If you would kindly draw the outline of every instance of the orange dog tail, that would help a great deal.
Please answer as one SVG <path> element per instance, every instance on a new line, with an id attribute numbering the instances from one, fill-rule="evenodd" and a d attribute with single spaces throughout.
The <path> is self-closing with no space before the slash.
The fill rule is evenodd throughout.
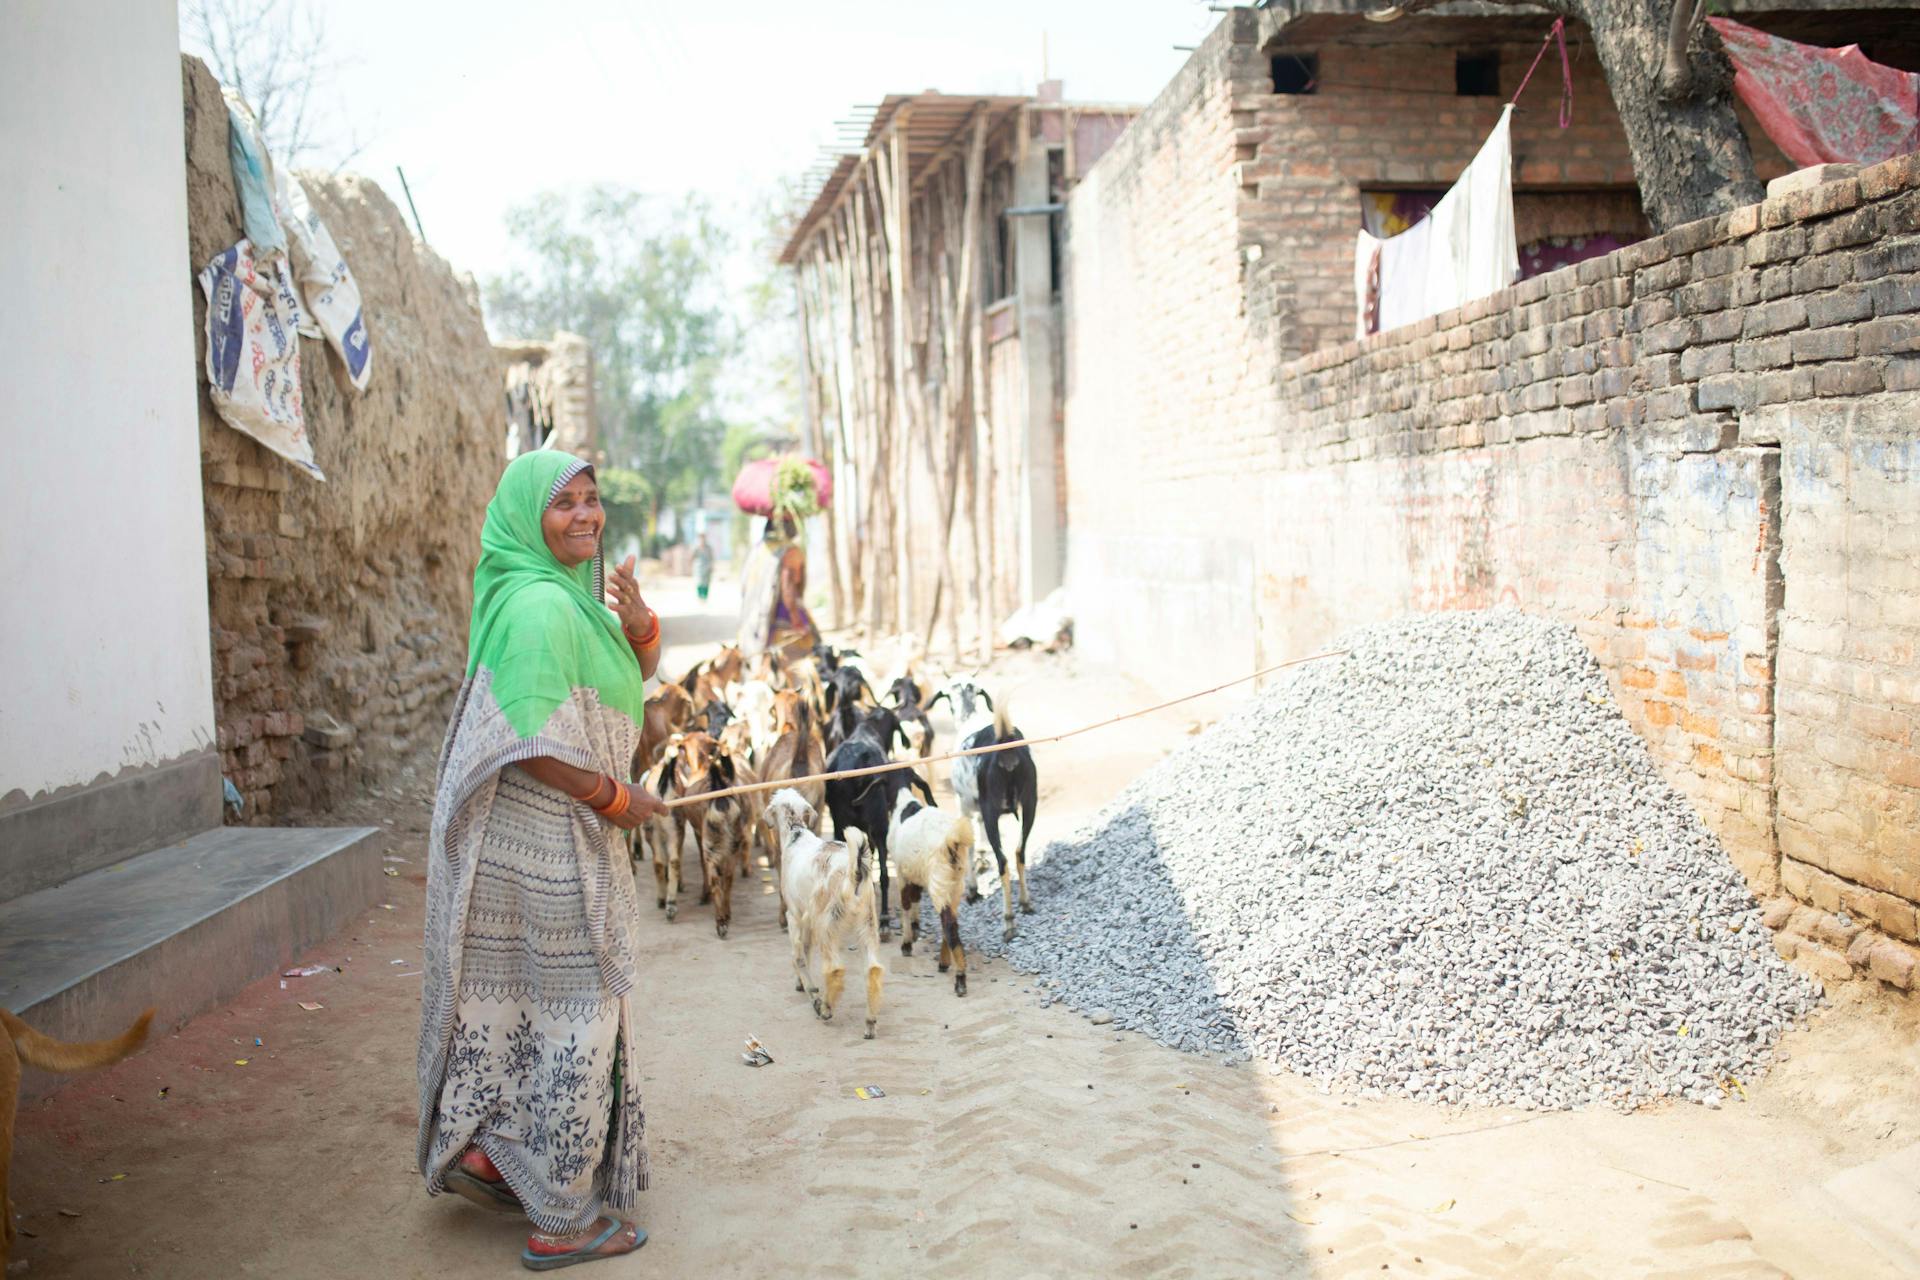
<path id="1" fill-rule="evenodd" d="M 155 1010 L 148 1009 L 120 1036 L 107 1040 L 78 1043 L 65 1042 L 40 1034 L 5 1009 L 0 1009 L 0 1021 L 12 1039 L 21 1059 L 28 1064 L 46 1070 L 65 1073 L 106 1066 L 125 1058 L 139 1048 L 146 1039 Z"/>

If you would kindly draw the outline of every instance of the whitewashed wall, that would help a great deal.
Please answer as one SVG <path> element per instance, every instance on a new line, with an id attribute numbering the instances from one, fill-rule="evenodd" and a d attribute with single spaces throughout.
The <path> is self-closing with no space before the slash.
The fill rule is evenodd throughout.
<path id="1" fill-rule="evenodd" d="M 212 744 L 213 724 L 190 281 L 181 270 L 188 235 L 176 8 L 163 0 L 7 0 L 0 49 L 0 366 L 0 678 L 0 807 L 132 767 L 172 760 Z"/>

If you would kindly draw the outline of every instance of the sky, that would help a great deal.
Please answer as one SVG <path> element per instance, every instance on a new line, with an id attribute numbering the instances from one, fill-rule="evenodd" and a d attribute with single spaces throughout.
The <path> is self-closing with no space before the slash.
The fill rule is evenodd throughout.
<path id="1" fill-rule="evenodd" d="M 463 0 L 325 0 L 328 54 L 340 64 L 317 101 L 333 137 L 365 143 L 346 168 L 372 176 L 405 208 L 395 166 L 404 168 L 427 240 L 458 268 L 486 280 L 513 262 L 504 211 L 540 192 L 605 182 L 663 194 L 704 192 L 727 219 L 742 228 L 781 175 L 805 171 L 854 103 L 876 103 L 888 92 L 1029 93 L 1045 72 L 1064 81 L 1068 99 L 1148 102 L 1173 74 L 1219 17 L 1198 0 L 1110 0 L 1106 3 L 1017 0 L 884 4 L 795 0 L 783 4 L 721 5 L 655 0 Z"/>

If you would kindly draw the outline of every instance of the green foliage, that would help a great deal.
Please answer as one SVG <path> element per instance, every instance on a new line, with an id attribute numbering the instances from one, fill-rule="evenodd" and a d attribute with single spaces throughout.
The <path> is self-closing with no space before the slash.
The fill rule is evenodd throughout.
<path id="1" fill-rule="evenodd" d="M 608 529 L 607 544 L 613 547 L 623 546 L 630 537 L 647 547 L 655 493 L 646 476 L 636 470 L 608 465 L 598 468 L 596 473 L 600 496 L 607 513 Z"/>
<path id="2" fill-rule="evenodd" d="M 812 470 L 797 457 L 790 456 L 781 460 L 777 466 L 771 487 L 771 505 L 774 511 L 801 520 L 809 519 L 821 511 Z"/>
<path id="3" fill-rule="evenodd" d="M 736 350 L 736 336 L 727 316 L 721 271 L 728 240 L 704 200 L 694 196 L 671 200 L 610 186 L 597 186 L 577 195 L 546 193 L 509 211 L 508 229 L 524 260 L 523 266 L 488 282 L 486 296 L 490 321 L 499 335 L 543 337 L 562 329 L 585 336 L 593 349 L 598 425 L 610 472 L 636 472 L 649 510 L 690 501 L 720 478 L 719 455 L 725 427 L 716 389 L 726 363 Z M 632 506 L 641 499 L 609 499 L 610 504 Z"/>

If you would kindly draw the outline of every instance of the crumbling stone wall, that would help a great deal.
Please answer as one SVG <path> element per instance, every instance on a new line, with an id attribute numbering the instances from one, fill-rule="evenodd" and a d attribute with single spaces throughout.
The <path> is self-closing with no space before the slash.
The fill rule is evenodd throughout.
<path id="1" fill-rule="evenodd" d="M 1608 668 L 1619 705 L 1770 907 L 1783 946 L 1828 979 L 1862 971 L 1900 987 L 1920 987 L 1920 682 L 1920 576 L 1920 157 L 1911 157 L 1684 227 L 1394 332 L 1276 363 L 1251 290 L 1243 313 L 1162 354 L 1133 340 L 1158 312 L 1193 306 L 1191 280 L 1216 273 L 1218 245 L 1237 228 L 1214 216 L 1198 247 L 1150 278 L 1085 261 L 1081 248 L 1148 237 L 1157 210 L 1107 210 L 1096 225 L 1077 192 L 1070 208 L 1068 449 L 1077 641 L 1089 650 L 1161 677 L 1173 653 L 1198 682 L 1311 651 L 1348 626 L 1411 611 L 1512 604 L 1574 624 Z M 1221 391 L 1264 383 L 1258 423 Z M 1212 554 L 1166 554 L 1216 530 Z M 1185 131 L 1180 147 L 1218 143 Z"/>
<path id="2" fill-rule="evenodd" d="M 372 379 L 364 394 L 353 391 L 333 351 L 317 340 L 300 344 L 306 420 L 325 483 L 302 475 L 217 417 L 201 377 L 200 420 L 218 742 L 227 774 L 245 798 L 247 821 L 269 821 L 298 809 L 326 809 L 355 785 L 373 783 L 438 739 L 463 672 L 473 564 L 484 506 L 503 463 L 500 375 L 472 283 L 415 239 L 385 192 L 364 178 L 306 173 L 300 179 L 357 277 L 374 350 Z M 205 304 L 191 273 L 244 235 L 228 161 L 228 120 L 217 81 L 199 60 L 183 58 L 190 239 L 182 286 L 194 291 L 196 357 L 205 368 Z"/>

